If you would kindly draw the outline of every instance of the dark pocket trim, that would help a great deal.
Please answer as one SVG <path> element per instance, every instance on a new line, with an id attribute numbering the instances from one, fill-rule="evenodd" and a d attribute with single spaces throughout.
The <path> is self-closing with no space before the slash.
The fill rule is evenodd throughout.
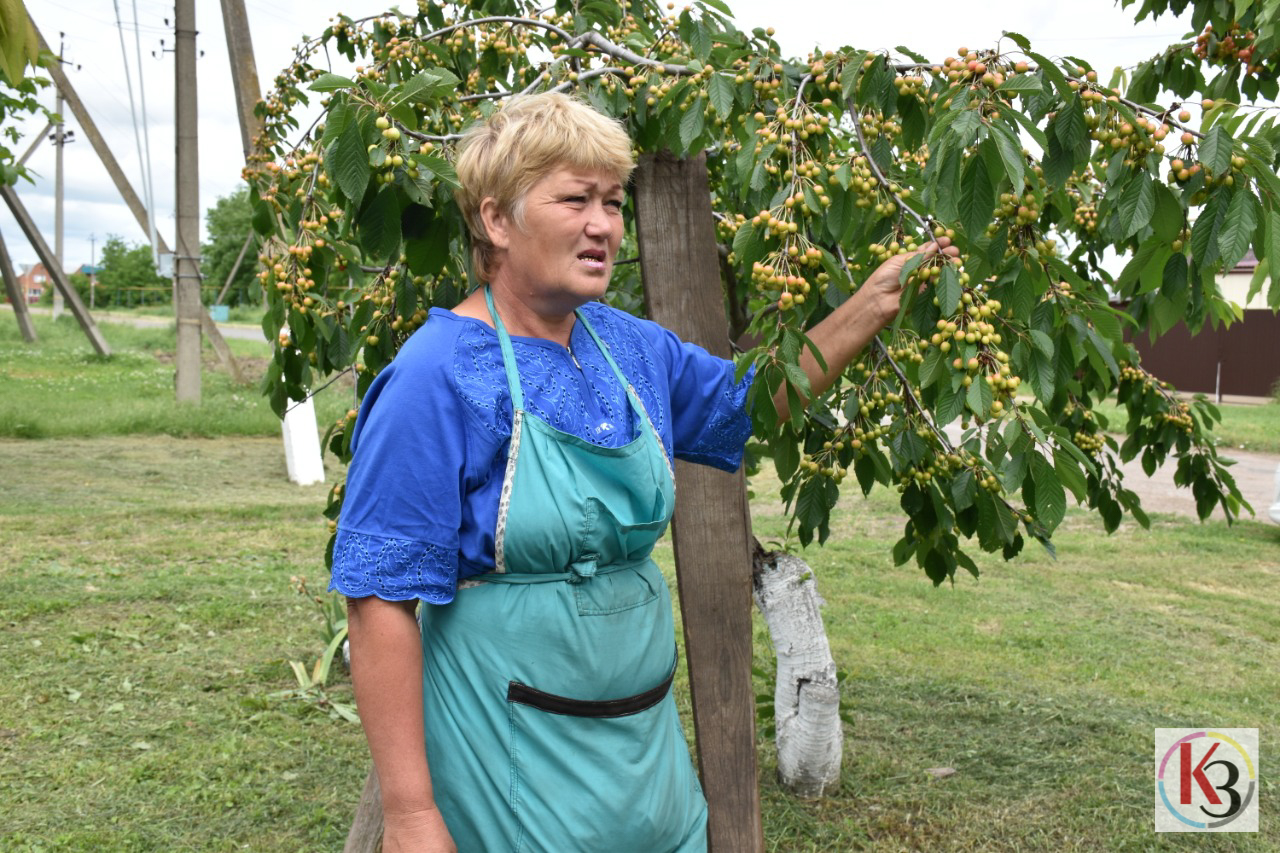
<path id="1" fill-rule="evenodd" d="M 666 697 L 672 685 L 675 673 L 673 668 L 672 673 L 660 684 L 642 693 L 623 698 L 607 700 L 579 700 L 547 693 L 515 681 L 509 682 L 507 701 L 526 705 L 546 712 L 570 716 L 592 718 L 609 718 L 633 715 L 654 707 Z"/>

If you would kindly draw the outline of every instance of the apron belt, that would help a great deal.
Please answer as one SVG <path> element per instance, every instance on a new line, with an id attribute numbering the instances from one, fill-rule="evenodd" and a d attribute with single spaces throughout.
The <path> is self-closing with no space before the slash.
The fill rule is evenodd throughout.
<path id="1" fill-rule="evenodd" d="M 579 583 L 592 577 L 626 569 L 635 569 L 646 565 L 651 561 L 648 556 L 634 560 L 617 561 L 602 565 L 598 564 L 596 555 L 587 555 L 571 564 L 567 572 L 537 572 L 533 573 L 511 572 L 492 572 L 469 577 L 465 581 L 514 584 L 528 584 L 558 582 Z"/>

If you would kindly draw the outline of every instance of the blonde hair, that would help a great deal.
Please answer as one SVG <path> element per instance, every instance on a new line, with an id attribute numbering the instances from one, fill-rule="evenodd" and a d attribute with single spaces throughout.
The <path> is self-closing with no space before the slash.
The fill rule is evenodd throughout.
<path id="1" fill-rule="evenodd" d="M 609 174 L 625 185 L 635 166 L 630 139 L 620 123 L 600 113 L 584 102 L 563 93 L 550 92 L 513 97 L 487 120 L 470 128 L 458 145 L 455 166 L 461 187 L 454 193 L 470 232 L 473 272 L 480 281 L 489 281 L 495 251 L 479 212 L 484 198 L 493 197 L 499 209 L 512 217 L 518 227 L 524 228 L 523 209 L 526 194 L 540 179 L 561 166 Z"/>

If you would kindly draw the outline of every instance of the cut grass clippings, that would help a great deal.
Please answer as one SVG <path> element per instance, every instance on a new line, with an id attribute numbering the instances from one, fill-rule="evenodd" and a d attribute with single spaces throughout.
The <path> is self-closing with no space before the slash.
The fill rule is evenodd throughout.
<path id="1" fill-rule="evenodd" d="M 1272 765 L 1280 690 L 1280 530 L 1256 522 L 1200 524 L 1158 516 L 1150 532 L 1129 525 L 1107 538 L 1087 515 L 1072 513 L 1058 535 L 1059 560 L 1031 548 L 1013 565 L 983 558 L 984 577 L 933 588 L 918 568 L 890 566 L 889 549 L 902 525 L 891 494 L 846 499 L 835 517 L 830 546 L 805 554 L 816 571 L 848 716 L 843 777 L 836 795 L 812 803 L 788 796 L 776 784 L 772 744 L 761 736 L 761 781 L 767 848 L 772 851 L 1149 850 L 1276 851 Z M 0 683 L 0 850 L 339 850 L 369 766 L 362 733 L 322 705 L 286 697 L 295 684 L 288 660 L 314 661 L 323 646 L 315 605 L 294 592 L 291 577 L 305 574 L 313 590 L 323 589 L 324 486 L 300 488 L 287 483 L 278 438 L 179 439 L 154 436 L 1 442 L 0 647 L 5 649 L 6 676 Z M 1153 832 L 1153 728 L 1236 725 L 1261 729 L 1261 834 L 1158 835 Z M 756 533 L 766 541 L 784 532 L 775 482 L 757 476 L 753 508 Z M 767 632 L 756 620 L 756 667 L 772 669 Z M 328 696 L 350 700 L 347 673 L 337 669 Z M 665 540 L 655 553 L 670 571 L 671 549 Z M 939 780 L 926 771 L 941 766 L 957 772 Z M 688 711 L 684 678 L 677 697 Z"/>

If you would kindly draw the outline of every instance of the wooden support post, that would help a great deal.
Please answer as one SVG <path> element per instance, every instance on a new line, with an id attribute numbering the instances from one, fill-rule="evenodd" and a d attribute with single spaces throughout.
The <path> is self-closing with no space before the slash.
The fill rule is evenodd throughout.
<path id="1" fill-rule="evenodd" d="M 677 500 L 674 522 L 674 547 L 695 721 L 699 767 L 710 810 L 709 845 L 716 853 L 757 853 L 764 849 L 755 750 L 755 702 L 752 688 L 751 541 L 744 475 L 677 462 Z M 687 341 L 697 343 L 713 353 L 728 358 L 730 351 L 705 157 L 683 160 L 645 155 L 636 176 L 637 229 L 648 316 Z"/>
<path id="2" fill-rule="evenodd" d="M 379 781 L 376 770 L 371 769 L 367 777 L 357 811 L 345 843 L 343 853 L 380 853 L 384 832 L 384 824 Z"/>
<path id="3" fill-rule="evenodd" d="M 19 286 L 9 253 L 1 235 L 0 238 L 0 274 L 3 278 L 7 296 L 12 306 L 20 331 L 25 342 L 30 344 L 37 342 L 37 337 L 28 306 L 26 295 Z"/>
<path id="4" fill-rule="evenodd" d="M 0 194 L 44 266 L 94 348 L 101 355 L 106 356 L 111 354 L 110 348 L 78 294 L 70 284 L 64 272 L 56 263 L 53 253 L 37 229 L 34 222 L 11 186 L 0 185 Z"/>

